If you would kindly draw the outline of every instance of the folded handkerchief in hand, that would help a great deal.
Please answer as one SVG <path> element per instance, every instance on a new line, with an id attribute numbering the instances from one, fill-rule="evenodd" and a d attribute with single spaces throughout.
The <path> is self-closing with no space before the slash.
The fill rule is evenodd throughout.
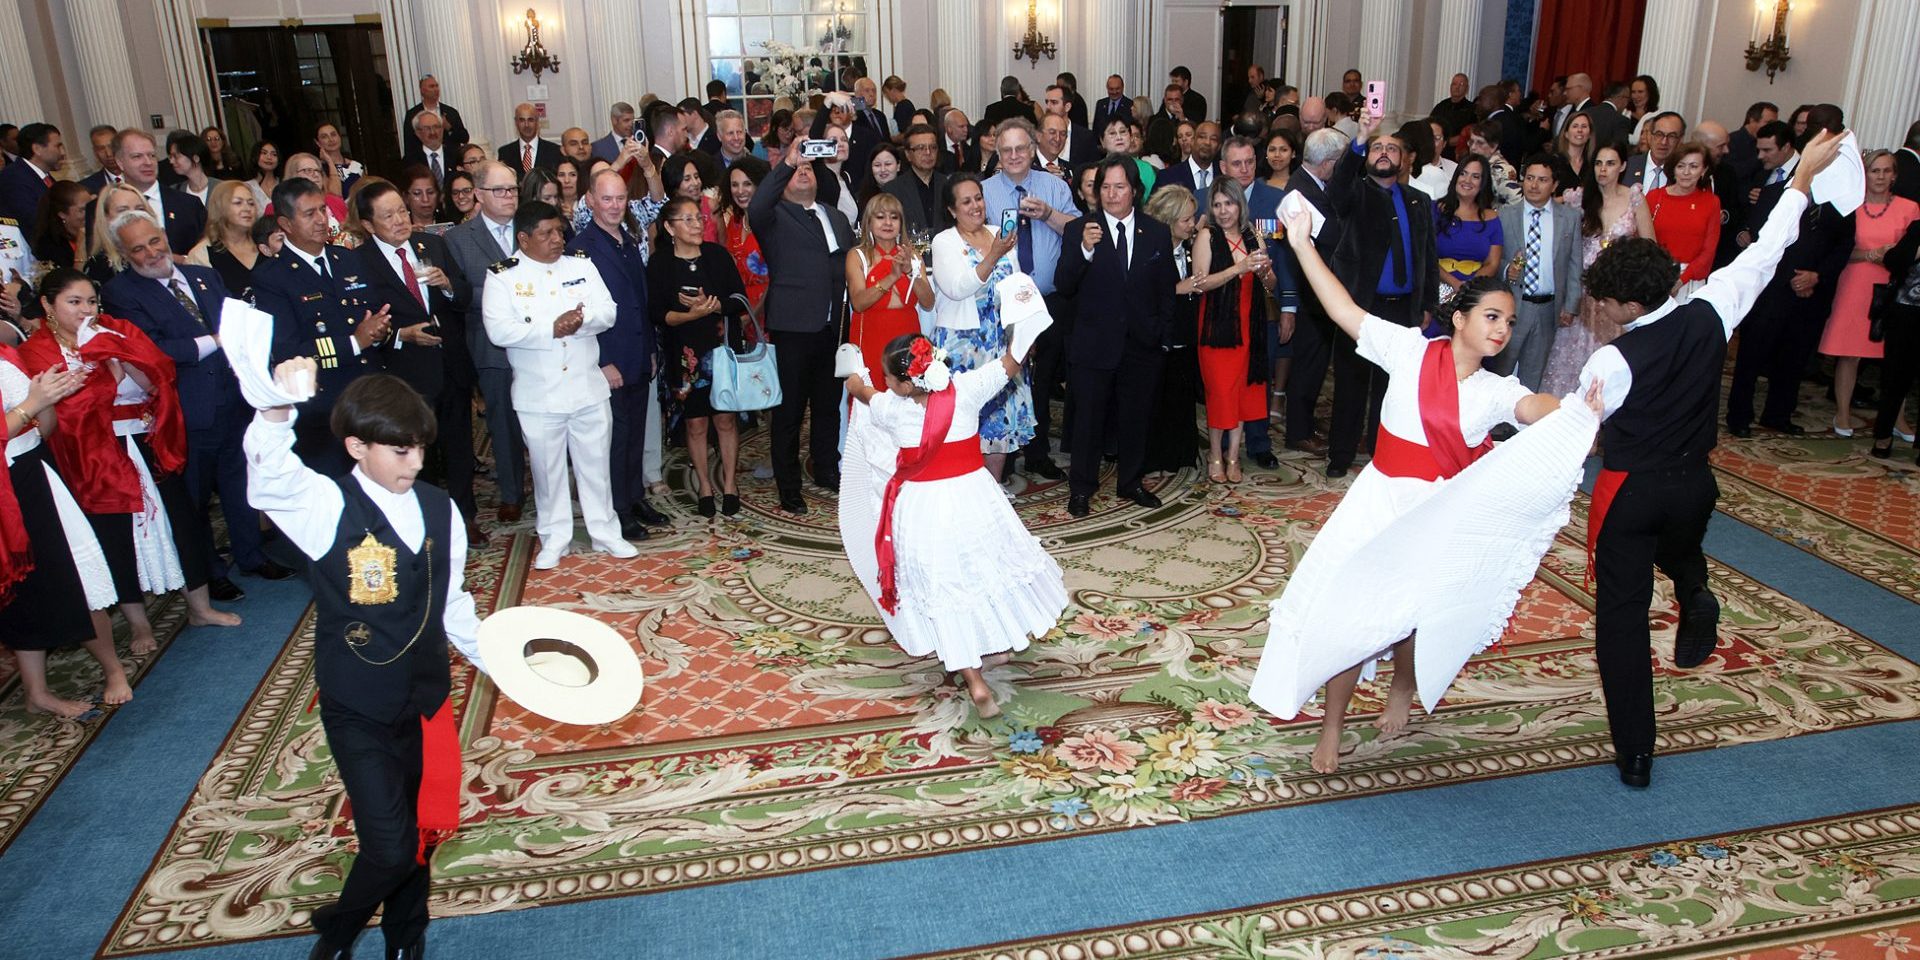
<path id="1" fill-rule="evenodd" d="M 310 374 L 304 374 L 296 392 L 290 394 L 274 381 L 272 365 L 273 317 L 240 300 L 229 298 L 224 302 L 221 313 L 220 346 L 225 353 L 248 403 L 257 409 L 297 404 L 313 397 L 316 389 Z"/>

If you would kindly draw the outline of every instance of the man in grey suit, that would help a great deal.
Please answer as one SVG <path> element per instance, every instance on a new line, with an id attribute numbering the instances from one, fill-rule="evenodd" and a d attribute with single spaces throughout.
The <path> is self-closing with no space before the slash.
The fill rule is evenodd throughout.
<path id="1" fill-rule="evenodd" d="M 618 158 L 623 144 L 632 137 L 636 121 L 636 110 L 627 102 L 622 101 L 613 103 L 610 109 L 610 133 L 593 142 L 590 155 L 614 163 Z"/>
<path id="2" fill-rule="evenodd" d="M 1580 212 L 1572 206 L 1553 202 L 1555 180 L 1553 159 L 1541 153 L 1525 159 L 1522 170 L 1523 203 L 1503 205 L 1499 213 L 1506 249 L 1514 252 L 1505 275 L 1516 301 L 1516 319 L 1510 343 L 1493 360 L 1493 371 L 1502 375 L 1514 375 L 1529 389 L 1538 390 L 1557 327 L 1572 323 L 1582 291 L 1581 270 Z"/>
<path id="3" fill-rule="evenodd" d="M 789 513 L 806 514 L 798 453 L 801 422 L 810 410 L 812 418 L 810 448 L 814 484 L 829 491 L 839 490 L 838 411 L 842 385 L 833 375 L 846 287 L 845 258 L 855 239 L 846 217 L 831 204 L 818 202 L 814 165 L 801 158 L 799 150 L 790 150 L 758 186 L 748 206 L 748 220 L 761 245 L 769 270 L 769 286 L 764 302 L 770 338 L 775 347 L 783 400 L 772 415 L 771 456 L 781 508 Z"/>
<path id="4" fill-rule="evenodd" d="M 511 397 L 512 373 L 505 350 L 495 345 L 487 335 L 481 312 L 475 308 L 467 315 L 467 339 L 477 373 L 478 385 L 485 402 L 488 431 L 491 437 L 500 502 L 499 520 L 510 524 L 520 519 L 524 497 L 523 476 L 524 445 Z M 474 172 L 480 214 L 450 229 L 445 236 L 448 252 L 472 287 L 473 303 L 480 303 L 491 265 L 506 259 L 515 250 L 513 216 L 519 202 L 517 180 L 512 168 L 498 161 L 482 161 Z"/>

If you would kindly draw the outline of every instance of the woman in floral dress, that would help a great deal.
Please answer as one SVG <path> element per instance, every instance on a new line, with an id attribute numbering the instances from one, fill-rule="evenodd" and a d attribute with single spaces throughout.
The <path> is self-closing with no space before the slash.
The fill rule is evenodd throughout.
<path id="1" fill-rule="evenodd" d="M 936 294 L 934 344 L 946 351 L 956 374 L 999 360 L 1006 347 L 994 286 L 1019 269 L 1015 258 L 1016 232 L 1003 233 L 985 222 L 985 203 L 978 175 L 962 173 L 948 179 L 943 200 L 955 224 L 933 238 L 933 283 Z M 1011 379 L 981 410 L 979 436 L 989 470 L 997 479 L 1003 478 L 1007 454 L 1019 450 L 1035 436 L 1036 422 L 1029 383 L 1024 373 Z"/>
<path id="2" fill-rule="evenodd" d="M 1591 265 L 1602 249 L 1618 240 L 1635 236 L 1654 238 L 1654 228 L 1650 212 L 1639 190 L 1618 183 L 1625 161 L 1618 147 L 1610 144 L 1597 147 L 1582 188 L 1567 195 L 1568 201 L 1582 207 L 1583 267 Z M 1561 397 L 1572 391 L 1589 356 L 1621 333 L 1619 326 L 1598 316 L 1590 299 L 1583 297 L 1575 323 L 1560 329 L 1555 337 L 1542 379 L 1541 392 Z"/>

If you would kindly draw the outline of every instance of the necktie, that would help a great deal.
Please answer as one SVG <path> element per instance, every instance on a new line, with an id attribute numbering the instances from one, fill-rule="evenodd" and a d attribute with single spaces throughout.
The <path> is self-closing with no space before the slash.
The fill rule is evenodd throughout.
<path id="1" fill-rule="evenodd" d="M 196 303 L 177 276 L 176 277 L 169 282 L 169 289 L 173 296 L 194 320 L 204 328 L 206 324 L 204 316 Z"/>
<path id="2" fill-rule="evenodd" d="M 1017 232 L 1017 257 L 1020 271 L 1031 274 L 1033 270 L 1033 235 L 1031 219 L 1022 215 L 1018 221 Z M 1028 194 L 1025 186 L 1015 186 L 1017 198 L 1024 200 Z"/>
<path id="3" fill-rule="evenodd" d="M 1114 240 L 1116 248 L 1124 267 L 1130 267 L 1127 233 L 1128 223 L 1123 220 L 1116 223 L 1114 229 Z"/>
<path id="4" fill-rule="evenodd" d="M 1196 187 L 1202 194 L 1209 188 L 1211 180 L 1211 170 L 1202 167 L 1196 174 Z"/>
<path id="5" fill-rule="evenodd" d="M 400 247 L 395 250 L 400 264 L 402 278 L 410 295 L 424 308 L 425 303 L 420 293 L 416 274 L 412 267 L 405 247 Z"/>
<path id="6" fill-rule="evenodd" d="M 49 175 L 43 175 L 42 179 L 44 185 L 50 189 L 53 185 L 53 178 Z"/>
<path id="7" fill-rule="evenodd" d="M 1768 182 L 1770 184 L 1775 184 L 1784 181 L 1786 177 L 1785 169 L 1784 165 L 1774 169 L 1770 175 Z"/>
<path id="8" fill-rule="evenodd" d="M 534 152 L 532 146 L 523 144 L 523 172 L 533 169 L 534 164 Z"/>
<path id="9" fill-rule="evenodd" d="M 325 251 L 323 251 L 316 259 L 316 267 L 322 278 L 331 284 L 333 278 L 331 274 L 330 267 Z"/>
<path id="10" fill-rule="evenodd" d="M 429 168 L 436 183 L 440 182 L 444 179 L 438 151 L 429 154 Z"/>
<path id="11" fill-rule="evenodd" d="M 1537 258 L 1540 250 L 1541 234 L 1541 209 L 1529 209 L 1529 220 L 1524 253 L 1525 261 L 1523 283 L 1524 295 L 1532 296 L 1537 295 L 1536 288 L 1538 280 Z"/>

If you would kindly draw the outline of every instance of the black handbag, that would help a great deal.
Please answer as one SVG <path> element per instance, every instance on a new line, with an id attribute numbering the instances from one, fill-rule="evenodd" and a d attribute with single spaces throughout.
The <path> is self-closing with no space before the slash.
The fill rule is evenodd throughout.
<path id="1" fill-rule="evenodd" d="M 1867 311 L 1869 322 L 1868 338 L 1872 342 L 1884 342 L 1884 322 L 1894 302 L 1896 294 L 1895 284 L 1889 282 L 1874 284 L 1871 289 L 1870 300 Z"/>

